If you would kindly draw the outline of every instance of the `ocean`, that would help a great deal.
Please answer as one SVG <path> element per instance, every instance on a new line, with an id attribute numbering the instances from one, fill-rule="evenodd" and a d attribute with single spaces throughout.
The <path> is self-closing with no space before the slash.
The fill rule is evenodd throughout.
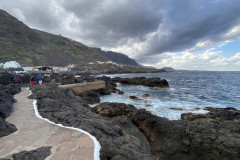
<path id="1" fill-rule="evenodd" d="M 104 76 L 115 77 L 129 78 L 134 77 L 145 77 L 149 78 L 158 77 L 162 79 L 166 79 L 170 85 L 170 89 L 158 89 L 149 87 L 141 86 L 134 86 L 117 84 L 117 88 L 124 91 L 125 95 L 113 94 L 100 97 L 101 102 L 115 102 L 122 103 L 131 104 L 138 108 L 144 108 L 156 115 L 161 117 L 165 117 L 171 120 L 177 120 L 181 118 L 181 114 L 189 112 L 196 113 L 207 113 L 207 111 L 203 109 L 206 107 L 219 107 L 224 108 L 229 107 L 233 107 L 240 110 L 240 72 L 226 72 L 204 71 L 178 71 L 174 72 L 151 73 L 131 74 L 120 74 L 106 75 Z M 140 101 L 133 100 L 128 97 L 130 96 L 136 96 L 140 98 Z M 143 94 L 148 94 L 151 96 L 146 98 L 142 97 Z M 173 110 L 168 108 L 180 108 L 183 110 Z M 194 109 L 198 107 L 198 110 Z"/>

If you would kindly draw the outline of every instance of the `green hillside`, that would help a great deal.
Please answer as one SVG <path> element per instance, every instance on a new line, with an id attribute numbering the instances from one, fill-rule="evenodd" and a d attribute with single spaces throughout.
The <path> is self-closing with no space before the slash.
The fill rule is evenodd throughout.
<path id="1" fill-rule="evenodd" d="M 23 66 L 40 65 L 46 65 L 65 66 L 69 64 L 76 64 L 80 67 L 90 62 L 99 60 L 100 61 L 107 61 L 108 59 L 90 48 L 80 43 L 67 38 L 63 37 L 59 35 L 55 35 L 40 31 L 32 29 L 16 19 L 16 18 L 8 14 L 7 12 L 0 10 L 0 63 L 8 61 L 14 60 L 18 62 Z"/>

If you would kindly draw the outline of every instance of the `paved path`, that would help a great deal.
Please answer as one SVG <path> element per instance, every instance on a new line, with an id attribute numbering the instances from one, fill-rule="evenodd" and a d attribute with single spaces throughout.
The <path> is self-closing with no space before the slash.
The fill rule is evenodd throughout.
<path id="1" fill-rule="evenodd" d="M 33 100 L 27 98 L 29 92 L 26 88 L 22 88 L 22 92 L 14 96 L 17 100 L 17 104 L 16 102 L 13 107 L 14 109 L 10 116 L 6 120 L 10 123 L 14 124 L 18 129 L 18 131 L 14 133 L 4 137 L 0 138 L 0 158 L 9 158 L 12 154 L 17 153 L 23 151 L 27 151 L 31 150 L 36 149 L 43 146 L 52 146 L 51 150 L 52 154 L 45 159 L 48 160 L 94 160 L 94 143 L 92 139 L 84 133 L 77 131 L 56 126 L 36 117 L 33 107 Z"/>

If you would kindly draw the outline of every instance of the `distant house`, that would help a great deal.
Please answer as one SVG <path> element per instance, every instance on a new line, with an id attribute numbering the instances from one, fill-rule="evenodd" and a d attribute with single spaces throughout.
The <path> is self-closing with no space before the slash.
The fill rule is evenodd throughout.
<path id="1" fill-rule="evenodd" d="M 97 64 L 101 64 L 101 65 L 105 62 L 100 61 L 96 61 Z"/>
<path id="2" fill-rule="evenodd" d="M 34 69 L 34 67 L 22 67 L 24 71 L 33 71 Z"/>
<path id="3" fill-rule="evenodd" d="M 60 72 L 64 72 L 68 71 L 68 67 L 58 67 L 58 71 Z"/>
<path id="4" fill-rule="evenodd" d="M 77 66 L 76 64 L 69 64 L 69 65 L 65 67 L 69 68 L 73 68 Z"/>
<path id="5" fill-rule="evenodd" d="M 34 71 L 52 71 L 54 69 L 52 67 L 48 66 L 36 66 L 35 68 L 34 66 Z"/>
<path id="6" fill-rule="evenodd" d="M 63 67 L 55 66 L 54 68 L 53 66 L 53 70 L 55 73 L 64 72 L 65 72 L 69 70 L 68 67 Z"/>

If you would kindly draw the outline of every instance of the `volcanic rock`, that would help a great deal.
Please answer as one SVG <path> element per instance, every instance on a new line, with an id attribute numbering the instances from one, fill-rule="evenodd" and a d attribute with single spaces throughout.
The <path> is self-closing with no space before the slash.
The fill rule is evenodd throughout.
<path id="1" fill-rule="evenodd" d="M 133 85 L 139 85 L 151 87 L 168 88 L 169 88 L 169 84 L 168 83 L 165 79 L 161 80 L 160 78 L 149 78 L 141 77 L 127 78 L 123 78 L 118 77 L 111 79 L 115 82 L 117 82 L 122 84 Z"/>
<path id="2" fill-rule="evenodd" d="M 8 73 L 1 73 L 0 76 L 0 84 L 5 85 L 9 84 L 11 82 L 9 82 L 12 75 Z"/>
<path id="3" fill-rule="evenodd" d="M 15 154 L 13 154 L 13 160 L 45 160 L 45 158 L 49 156 L 51 153 L 51 151 L 50 151 L 52 147 L 48 147 L 50 146 L 46 147 L 42 147 L 35 150 L 27 151 L 23 151 L 19 153 Z"/>
<path id="4" fill-rule="evenodd" d="M 141 130 L 148 139 L 150 143 L 152 148 L 152 152 L 155 157 L 160 157 L 163 159 L 172 159 L 176 160 L 195 159 L 204 159 L 208 160 L 213 159 L 240 159 L 239 151 L 240 141 L 239 142 L 240 134 L 239 136 L 240 122 L 237 115 L 235 120 L 227 120 L 229 118 L 226 116 L 219 116 L 221 117 L 228 118 L 224 120 L 212 122 L 195 120 L 191 121 L 182 120 L 172 121 L 153 115 L 145 110 L 141 109 L 143 110 L 138 110 L 131 115 L 131 119 L 134 124 Z"/>
<path id="5" fill-rule="evenodd" d="M 182 108 L 174 107 L 168 109 L 172 110 L 184 110 Z"/>
<path id="6" fill-rule="evenodd" d="M 13 95 L 18 93 L 22 90 L 21 89 L 19 86 L 19 85 L 10 84 L 5 86 L 1 85 L 0 86 L 0 121 L 0 137 L 2 137 L 10 134 L 16 131 L 18 129 L 13 125 L 11 124 L 6 122 L 5 119 L 6 118 L 9 116 L 13 109 L 13 104 L 15 101 L 13 97 Z"/>
<path id="7" fill-rule="evenodd" d="M 86 103 L 91 104 L 100 103 L 100 96 L 99 98 L 100 95 L 95 91 L 86 91 L 80 94 L 80 95 Z"/>
<path id="8" fill-rule="evenodd" d="M 148 98 L 149 96 L 149 94 L 145 94 L 141 96 L 144 98 Z"/>
<path id="9" fill-rule="evenodd" d="M 69 89 L 58 88 L 56 84 L 52 83 L 47 84 L 43 84 L 42 86 L 37 86 L 32 90 L 33 94 L 29 97 L 36 99 L 39 112 L 43 117 L 48 119 L 56 123 L 60 123 L 66 126 L 71 126 L 85 130 L 96 137 L 99 141 L 101 145 L 101 159 L 137 159 L 142 160 L 149 159 L 149 160 L 153 159 L 150 149 L 150 145 L 142 133 L 138 129 L 136 126 L 134 126 L 130 119 L 125 119 L 126 123 L 121 125 L 120 121 L 123 117 L 116 117 L 116 119 L 112 119 L 108 117 L 104 117 L 92 111 L 92 109 L 83 101 L 81 97 L 75 95 L 72 89 L 68 88 Z M 123 114 L 126 112 L 122 112 Z"/>
<path id="10" fill-rule="evenodd" d="M 131 99 L 138 101 L 142 100 L 141 99 L 135 96 L 130 96 Z"/>
<path id="11" fill-rule="evenodd" d="M 229 121 L 240 120 L 240 111 L 234 108 L 208 108 L 208 109 L 210 112 L 206 114 L 201 114 L 185 113 L 181 115 L 181 118 L 185 120 L 191 120 L 189 121 L 196 120 L 212 120 L 217 122 L 222 121 L 220 122 L 224 121 L 229 120 Z"/>
<path id="12" fill-rule="evenodd" d="M 147 104 L 146 103 L 145 107 L 151 107 L 153 105 Z"/>
<path id="13" fill-rule="evenodd" d="M 104 102 L 106 103 L 102 103 L 93 108 L 94 111 L 99 114 L 103 116 L 113 117 L 118 116 L 123 116 L 123 115 L 125 116 L 131 113 L 137 109 L 132 105 L 127 105 L 123 103 L 114 103 Z"/>

